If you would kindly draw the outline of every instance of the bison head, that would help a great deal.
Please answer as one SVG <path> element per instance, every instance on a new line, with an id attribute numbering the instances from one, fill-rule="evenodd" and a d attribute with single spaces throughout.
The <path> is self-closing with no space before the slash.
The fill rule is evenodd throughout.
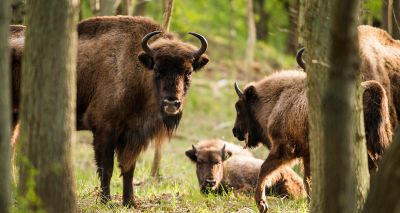
<path id="1" fill-rule="evenodd" d="M 190 149 L 185 152 L 186 156 L 193 162 L 196 163 L 196 172 L 201 192 L 204 193 L 216 192 L 220 192 L 221 188 L 220 185 L 223 178 L 223 161 L 227 160 L 232 154 L 230 151 L 225 151 L 225 144 L 221 150 L 211 149 L 197 150 L 193 144 L 191 149 Z"/>
<path id="2" fill-rule="evenodd" d="M 252 148 L 258 146 L 259 143 L 264 143 L 268 148 L 272 148 L 269 141 L 264 133 L 263 129 L 257 120 L 255 116 L 255 112 L 257 109 L 259 100 L 256 89 L 253 85 L 249 86 L 242 92 L 239 87 L 237 83 L 235 82 L 234 86 L 239 99 L 235 104 L 236 113 L 236 117 L 234 127 L 232 130 L 234 137 L 241 141 L 246 141 L 246 147 Z"/>
<path id="3" fill-rule="evenodd" d="M 191 32 L 190 34 L 198 38 L 201 42 L 201 47 L 198 49 L 189 44 L 181 42 L 175 39 L 159 38 L 149 46 L 148 42 L 151 37 L 162 32 L 159 31 L 154 31 L 144 36 L 142 40 L 142 47 L 144 51 L 139 54 L 138 57 L 139 61 L 149 70 L 153 72 L 153 79 L 155 88 L 159 103 L 161 114 L 166 125 L 175 125 L 179 122 L 185 97 L 190 85 L 191 77 L 193 71 L 198 71 L 207 64 L 209 59 L 204 53 L 206 50 L 208 45 L 207 41 L 202 35 Z"/>

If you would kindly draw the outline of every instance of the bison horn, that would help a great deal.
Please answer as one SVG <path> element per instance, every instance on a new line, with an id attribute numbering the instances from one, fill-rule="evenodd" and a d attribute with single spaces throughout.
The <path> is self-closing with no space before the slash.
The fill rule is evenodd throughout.
<path id="1" fill-rule="evenodd" d="M 234 87 L 238 96 L 240 97 L 238 98 L 242 98 L 244 95 L 242 91 L 240 89 L 236 81 L 234 84 Z"/>
<path id="2" fill-rule="evenodd" d="M 145 52 L 151 56 L 153 56 L 153 51 L 148 45 L 148 41 L 149 41 L 152 36 L 153 38 L 153 36 L 158 34 L 162 32 L 160 31 L 154 31 L 152 32 L 151 32 L 145 35 L 142 40 L 141 44 L 142 48 Z"/>
<path id="3" fill-rule="evenodd" d="M 188 33 L 198 38 L 201 42 L 201 46 L 198 50 L 193 53 L 193 57 L 196 59 L 200 58 L 201 55 L 207 50 L 208 44 L 207 39 L 203 36 L 197 33 L 193 32 L 190 32 Z"/>
<path id="4" fill-rule="evenodd" d="M 224 155 L 225 151 L 226 144 L 224 144 L 221 150 L 222 155 Z"/>
<path id="5" fill-rule="evenodd" d="M 193 144 L 192 143 L 192 147 L 193 151 L 197 152 L 197 150 Z"/>
<path id="6" fill-rule="evenodd" d="M 296 60 L 298 64 L 301 68 L 305 70 L 306 63 L 305 62 L 302 57 L 302 56 L 304 52 L 305 48 L 304 47 L 302 48 L 297 52 L 296 56 Z"/>

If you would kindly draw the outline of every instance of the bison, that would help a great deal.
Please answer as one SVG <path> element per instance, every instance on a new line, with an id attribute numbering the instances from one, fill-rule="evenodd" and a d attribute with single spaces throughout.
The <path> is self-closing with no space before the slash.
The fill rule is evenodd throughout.
<path id="1" fill-rule="evenodd" d="M 162 140 L 169 137 L 177 127 L 182 116 L 184 101 L 190 86 L 193 72 L 197 72 L 207 64 L 209 59 L 204 53 L 207 48 L 207 41 L 202 35 L 192 32 L 188 33 L 200 40 L 202 46 L 198 49 L 187 43 L 181 41 L 172 34 L 161 32 L 161 27 L 149 18 L 142 17 L 112 16 L 108 17 L 98 17 L 82 21 L 78 25 L 77 85 L 76 124 L 78 130 L 89 130 L 93 133 L 94 139 L 93 143 L 98 175 L 101 182 L 101 197 L 102 202 L 110 201 L 110 182 L 113 171 L 114 159 L 114 152 L 116 153 L 123 180 L 123 205 L 134 205 L 132 183 L 137 157 L 149 144 L 153 140 Z M 18 117 L 20 68 L 20 59 L 23 51 L 23 35 L 24 27 L 18 26 L 12 26 L 10 43 L 12 48 L 12 55 L 13 107 L 16 121 Z M 147 43 L 153 38 L 151 44 Z"/>
<path id="2" fill-rule="evenodd" d="M 372 80 L 376 80 L 382 85 L 386 92 L 387 96 L 391 124 L 394 129 L 396 128 L 400 119 L 399 114 L 400 116 L 400 41 L 394 39 L 384 30 L 369 26 L 365 25 L 358 27 L 359 53 L 361 61 L 361 65 L 360 69 L 362 74 L 363 81 Z M 305 70 L 306 65 L 301 56 L 304 51 L 303 47 L 298 53 L 296 58 L 298 65 Z"/>
<path id="3" fill-rule="evenodd" d="M 187 157 L 196 164 L 196 172 L 200 187 L 202 193 L 206 193 L 213 192 L 220 193 L 234 189 L 232 191 L 248 193 L 253 191 L 256 186 L 257 179 L 263 160 L 254 158 L 250 152 L 236 145 L 220 140 L 206 140 L 200 142 L 195 146 L 185 152 Z M 289 166 L 284 166 L 276 175 L 270 188 L 265 191 L 272 195 L 287 196 L 293 198 L 304 198 L 306 194 L 302 180 Z"/>
<path id="4" fill-rule="evenodd" d="M 255 147 L 260 143 L 271 146 L 269 155 L 261 167 L 255 194 L 255 199 L 260 211 L 264 211 L 266 206 L 265 199 L 265 188 L 272 186 L 274 176 L 281 167 L 297 158 L 302 158 L 304 165 L 304 183 L 308 192 L 309 190 L 307 180 L 310 176 L 308 132 L 308 106 L 306 94 L 306 73 L 299 71 L 281 71 L 266 77 L 258 82 L 252 83 L 246 86 L 243 93 L 235 82 L 235 89 L 239 98 L 235 105 L 237 115 L 233 130 L 233 135 L 239 140 L 245 140 L 248 147 Z M 392 131 L 388 109 L 388 101 L 384 88 L 376 81 L 367 81 L 362 83 L 364 90 L 363 98 L 365 129 L 367 137 L 367 145 L 368 153 L 370 158 L 369 163 L 370 170 L 375 170 L 375 163 L 379 161 L 383 153 L 390 144 L 391 140 Z"/>

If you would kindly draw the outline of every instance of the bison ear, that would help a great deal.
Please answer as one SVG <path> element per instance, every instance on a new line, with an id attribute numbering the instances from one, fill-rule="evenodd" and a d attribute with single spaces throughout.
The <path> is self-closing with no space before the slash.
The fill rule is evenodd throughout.
<path id="1" fill-rule="evenodd" d="M 188 149 L 190 150 L 185 151 L 185 155 L 193 162 L 196 163 L 197 161 L 196 150 L 192 149 Z"/>
<path id="2" fill-rule="evenodd" d="M 247 101 L 248 99 L 248 101 L 256 99 L 258 95 L 257 96 L 256 88 L 252 85 L 251 85 L 245 89 L 244 94 L 246 98 Z"/>
<path id="3" fill-rule="evenodd" d="M 193 66 L 193 70 L 196 71 L 200 70 L 203 67 L 208 63 L 209 59 L 207 55 L 203 54 L 202 56 L 194 61 L 192 65 Z"/>
<path id="4" fill-rule="evenodd" d="M 230 151 L 226 151 L 223 153 L 222 160 L 224 161 L 228 159 L 232 156 L 232 152 Z"/>
<path id="5" fill-rule="evenodd" d="M 149 69 L 153 69 L 154 65 L 153 57 L 148 54 L 144 52 L 143 52 L 138 55 L 138 57 L 139 61 L 143 64 L 142 65 Z"/>

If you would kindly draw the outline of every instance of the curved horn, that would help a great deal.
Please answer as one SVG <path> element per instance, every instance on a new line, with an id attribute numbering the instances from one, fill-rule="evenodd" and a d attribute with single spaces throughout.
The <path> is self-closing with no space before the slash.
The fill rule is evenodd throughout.
<path id="1" fill-rule="evenodd" d="M 162 32 L 160 31 L 155 31 L 151 32 L 145 35 L 142 40 L 141 45 L 143 50 L 148 54 L 152 56 L 153 56 L 153 50 L 148 46 L 148 42 L 150 38 Z"/>
<path id="2" fill-rule="evenodd" d="M 196 59 L 200 58 L 200 57 L 206 50 L 208 46 L 208 44 L 207 39 L 203 36 L 197 33 L 193 32 L 190 32 L 188 33 L 198 38 L 201 42 L 201 46 L 198 50 L 193 53 L 193 57 Z"/>
<path id="3" fill-rule="evenodd" d="M 234 83 L 234 87 L 236 91 L 236 92 L 239 97 L 240 98 L 244 97 L 244 95 L 242 91 L 240 89 L 237 83 L 237 82 Z"/>
<path id="4" fill-rule="evenodd" d="M 197 152 L 197 150 L 193 144 L 192 145 L 192 149 L 196 152 Z"/>
<path id="5" fill-rule="evenodd" d="M 302 56 L 304 52 L 305 48 L 304 47 L 302 48 L 297 52 L 296 56 L 296 60 L 298 64 L 301 68 L 305 70 L 306 66 L 306 64 L 302 57 Z"/>

